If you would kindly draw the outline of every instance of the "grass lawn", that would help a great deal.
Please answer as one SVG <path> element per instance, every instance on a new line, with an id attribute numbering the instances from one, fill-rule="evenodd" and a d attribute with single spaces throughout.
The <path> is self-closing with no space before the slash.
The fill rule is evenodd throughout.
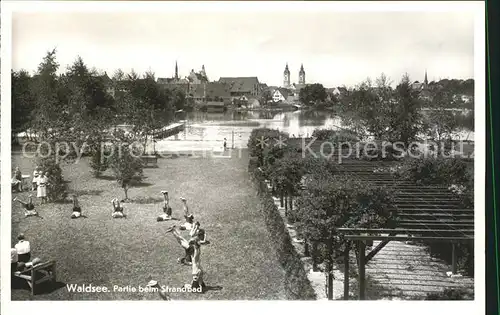
<path id="1" fill-rule="evenodd" d="M 157 293 L 112 292 L 108 293 L 69 293 L 64 284 L 83 284 L 104 285 L 113 291 L 113 285 L 138 287 L 146 285 L 149 274 L 162 285 L 178 288 L 191 281 L 191 267 L 177 264 L 177 258 L 182 256 L 184 251 L 171 235 L 164 232 L 173 222 L 156 222 L 157 215 L 161 214 L 162 190 L 169 190 L 174 216 L 182 218 L 181 196 L 186 198 L 191 211 L 206 230 L 211 244 L 202 247 L 202 265 L 205 271 L 205 281 L 208 286 L 220 286 L 221 290 L 210 290 L 204 294 L 186 293 L 170 293 L 171 299 L 223 299 L 227 300 L 264 299 L 284 299 L 284 273 L 275 256 L 263 219 L 258 211 L 258 198 L 247 173 L 248 160 L 244 151 L 243 158 L 234 157 L 230 159 L 184 157 L 158 160 L 159 168 L 144 169 L 144 182 L 129 190 L 129 196 L 134 202 L 123 205 L 128 219 L 112 219 L 111 198 L 123 198 L 123 190 L 119 187 L 108 170 L 101 179 L 91 178 L 87 159 L 75 164 L 63 165 L 63 172 L 71 190 L 77 193 L 86 219 L 70 220 L 71 204 L 52 204 L 40 205 L 36 199 L 36 207 L 43 219 L 33 217 L 25 218 L 19 203 L 12 203 L 12 244 L 21 231 L 31 243 L 32 257 L 57 260 L 57 280 L 62 283 L 60 288 L 32 297 L 27 289 L 13 289 L 12 300 L 159 300 Z M 18 154 L 12 154 L 12 166 L 20 166 L 22 174 L 32 174 L 33 161 Z M 12 194 L 26 200 L 28 192 Z"/>

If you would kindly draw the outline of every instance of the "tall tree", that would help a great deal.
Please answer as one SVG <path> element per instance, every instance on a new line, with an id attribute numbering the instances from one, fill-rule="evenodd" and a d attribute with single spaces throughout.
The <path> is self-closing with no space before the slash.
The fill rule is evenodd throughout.
<path id="1" fill-rule="evenodd" d="M 30 126 L 30 122 L 32 118 L 32 113 L 35 108 L 34 96 L 32 90 L 32 79 L 27 71 L 22 70 L 17 72 L 12 71 L 11 74 L 12 99 L 11 106 L 12 113 L 11 120 L 12 135 L 14 136 L 18 133 L 27 130 Z"/>
<path id="2" fill-rule="evenodd" d="M 38 134 L 42 139 L 47 140 L 56 137 L 67 119 L 68 114 L 66 110 L 62 105 L 59 99 L 59 86 L 58 77 L 56 73 L 60 65 L 56 61 L 56 50 L 54 49 L 48 52 L 39 65 L 37 72 L 33 80 L 33 88 L 35 103 L 35 110 L 31 120 L 31 126 Z"/>
<path id="3" fill-rule="evenodd" d="M 418 96 L 418 92 L 413 90 L 410 84 L 410 78 L 406 73 L 396 88 L 395 95 L 395 100 L 396 110 L 393 112 L 395 116 L 391 118 L 390 122 L 391 138 L 392 142 L 400 141 L 407 146 L 416 139 L 418 133 L 422 126 L 421 104 Z"/>

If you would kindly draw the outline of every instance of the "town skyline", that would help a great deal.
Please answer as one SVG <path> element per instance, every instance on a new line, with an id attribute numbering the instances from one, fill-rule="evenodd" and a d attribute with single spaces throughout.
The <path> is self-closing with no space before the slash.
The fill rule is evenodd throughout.
<path id="1" fill-rule="evenodd" d="M 129 13 L 96 13 L 17 13 L 13 14 L 12 65 L 13 70 L 25 69 L 33 74 L 47 51 L 56 48 L 60 74 L 79 56 L 90 66 L 111 75 L 119 68 L 128 74 L 132 69 L 140 75 L 150 70 L 158 77 L 166 78 L 174 76 L 177 61 L 180 77 L 188 76 L 192 69 L 197 73 L 204 64 L 209 81 L 216 81 L 221 77 L 258 77 L 260 82 L 273 86 L 282 86 L 283 72 L 287 63 L 290 70 L 292 83 L 297 83 L 300 66 L 304 66 L 307 83 L 322 83 L 325 87 L 342 86 L 354 86 L 369 77 L 373 79 L 384 73 L 396 84 L 406 72 L 412 81 L 422 81 L 427 70 L 429 82 L 444 79 L 468 79 L 474 77 L 474 15 L 469 12 L 318 12 L 291 13 L 277 15 L 253 12 L 232 14 L 215 12 L 208 15 L 197 12 L 186 12 L 181 16 L 169 13 L 162 14 L 140 13 L 133 16 Z M 198 23 L 182 23 L 194 20 Z M 329 30 L 326 38 L 324 30 Z"/>

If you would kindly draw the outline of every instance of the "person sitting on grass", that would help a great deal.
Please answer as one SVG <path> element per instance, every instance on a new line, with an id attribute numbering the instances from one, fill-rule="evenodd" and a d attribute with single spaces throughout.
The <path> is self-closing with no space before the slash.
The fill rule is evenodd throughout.
<path id="1" fill-rule="evenodd" d="M 23 205 L 24 210 L 25 214 L 26 217 L 33 216 L 39 216 L 38 212 L 34 209 L 35 207 L 32 200 L 32 195 L 29 195 L 28 197 L 28 201 L 27 203 L 20 200 L 17 197 L 12 200 L 15 201 L 16 201 Z"/>
<path id="2" fill-rule="evenodd" d="M 197 221 L 193 226 L 189 234 L 192 238 L 196 238 L 200 244 L 209 244 L 209 242 L 206 238 L 206 233 L 204 229 L 200 228 L 200 222 Z"/>
<path id="3" fill-rule="evenodd" d="M 11 181 L 12 183 L 12 187 L 15 191 L 20 192 L 22 192 L 23 189 L 22 184 L 22 174 L 18 166 L 15 169 L 14 175 Z"/>
<path id="4" fill-rule="evenodd" d="M 178 263 L 181 263 L 187 265 L 191 265 L 192 261 L 192 255 L 194 254 L 194 250 L 193 246 L 190 246 L 190 242 L 186 240 L 186 239 L 182 237 L 179 231 L 180 227 L 178 229 L 176 225 L 171 226 L 166 232 L 168 233 L 172 232 L 172 233 L 179 244 L 184 248 L 185 252 L 185 256 L 177 259 Z"/>
<path id="5" fill-rule="evenodd" d="M 194 218 L 193 214 L 189 213 L 189 210 L 187 204 L 187 200 L 184 198 L 182 197 L 180 198 L 183 204 L 184 212 L 184 217 L 186 221 L 180 226 L 179 227 L 180 230 L 191 230 L 193 226 Z"/>
<path id="6" fill-rule="evenodd" d="M 169 205 L 169 199 L 168 192 L 166 191 L 161 191 L 161 194 L 162 192 L 164 198 L 164 202 L 163 211 L 164 213 L 157 217 L 157 222 L 163 221 L 167 221 L 172 219 L 172 209 Z"/>
<path id="7" fill-rule="evenodd" d="M 85 218 L 86 217 L 82 215 L 81 207 L 79 205 L 78 200 L 76 195 L 74 195 L 72 196 L 73 202 L 73 206 L 72 210 L 71 219 L 76 219 L 81 217 Z"/>
<path id="8" fill-rule="evenodd" d="M 126 216 L 123 212 L 123 207 L 120 206 L 120 203 L 117 198 L 115 198 L 112 200 L 113 210 L 112 217 L 115 218 L 126 218 Z"/>

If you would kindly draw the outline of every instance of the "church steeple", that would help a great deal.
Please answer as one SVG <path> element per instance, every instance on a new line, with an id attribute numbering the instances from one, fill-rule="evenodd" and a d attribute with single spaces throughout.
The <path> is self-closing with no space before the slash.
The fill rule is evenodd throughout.
<path id="1" fill-rule="evenodd" d="M 301 66 L 299 73 L 299 82 L 297 83 L 301 84 L 305 84 L 305 73 L 304 68 L 302 63 Z"/>
<path id="2" fill-rule="evenodd" d="M 289 87 L 290 85 L 290 73 L 288 65 L 288 63 L 286 63 L 286 65 L 283 76 L 283 87 Z"/>
<path id="3" fill-rule="evenodd" d="M 175 79 L 178 80 L 179 79 L 178 76 L 178 67 L 177 62 L 176 60 L 175 67 Z"/>
<path id="4" fill-rule="evenodd" d="M 426 88 L 428 84 L 427 71 L 428 70 L 425 70 L 424 87 L 425 86 Z"/>

